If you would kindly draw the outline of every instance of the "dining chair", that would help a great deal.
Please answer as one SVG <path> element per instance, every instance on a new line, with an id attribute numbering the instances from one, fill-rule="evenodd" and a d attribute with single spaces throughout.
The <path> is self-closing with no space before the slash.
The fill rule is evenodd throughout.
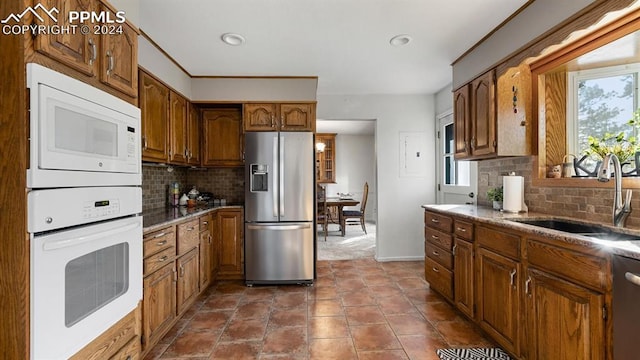
<path id="1" fill-rule="evenodd" d="M 355 225 L 360 224 L 366 235 L 367 233 L 365 223 L 365 212 L 368 196 L 368 184 L 369 183 L 365 182 L 362 200 L 360 204 L 360 210 L 343 210 L 341 218 L 342 220 L 341 226 L 344 231 L 346 231 L 346 225 Z"/>
<path id="2" fill-rule="evenodd" d="M 328 211 L 326 201 L 326 190 L 323 186 L 318 184 L 317 187 L 317 191 L 316 220 L 317 224 L 322 224 L 323 229 L 324 233 L 324 240 L 327 241 L 328 223 Z"/>

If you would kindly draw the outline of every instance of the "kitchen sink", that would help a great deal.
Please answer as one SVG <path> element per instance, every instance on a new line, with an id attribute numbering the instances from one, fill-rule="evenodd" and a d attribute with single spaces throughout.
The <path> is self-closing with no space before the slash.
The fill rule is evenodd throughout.
<path id="1" fill-rule="evenodd" d="M 514 219 L 509 221 L 511 221 L 569 233 L 579 235 L 610 241 L 640 241 L 640 236 L 618 232 L 614 231 L 607 227 L 594 224 L 588 224 L 557 219 Z"/>

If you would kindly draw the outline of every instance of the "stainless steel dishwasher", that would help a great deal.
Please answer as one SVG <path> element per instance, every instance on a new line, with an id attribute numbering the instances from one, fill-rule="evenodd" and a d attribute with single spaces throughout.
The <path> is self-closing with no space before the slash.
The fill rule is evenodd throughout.
<path id="1" fill-rule="evenodd" d="M 619 256 L 613 256 L 613 351 L 615 360 L 625 360 L 638 359 L 638 334 L 640 334 L 640 260 Z"/>

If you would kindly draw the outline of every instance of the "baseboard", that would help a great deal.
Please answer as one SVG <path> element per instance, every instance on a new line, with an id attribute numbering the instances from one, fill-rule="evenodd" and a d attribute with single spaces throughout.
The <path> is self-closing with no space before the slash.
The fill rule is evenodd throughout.
<path id="1" fill-rule="evenodd" d="M 424 256 L 411 256 L 391 257 L 378 257 L 376 254 L 375 259 L 376 261 L 381 262 L 403 261 L 422 261 L 424 260 Z"/>

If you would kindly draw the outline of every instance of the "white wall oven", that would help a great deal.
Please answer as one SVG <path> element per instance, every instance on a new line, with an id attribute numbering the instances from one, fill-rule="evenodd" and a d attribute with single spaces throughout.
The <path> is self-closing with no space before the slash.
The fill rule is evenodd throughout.
<path id="1" fill-rule="evenodd" d="M 35 64 L 28 64 L 27 69 L 30 92 L 30 167 L 27 171 L 28 185 L 27 203 L 30 240 L 30 342 L 32 359 L 68 359 L 137 307 L 142 295 L 142 207 L 139 109 L 102 91 Z"/>

